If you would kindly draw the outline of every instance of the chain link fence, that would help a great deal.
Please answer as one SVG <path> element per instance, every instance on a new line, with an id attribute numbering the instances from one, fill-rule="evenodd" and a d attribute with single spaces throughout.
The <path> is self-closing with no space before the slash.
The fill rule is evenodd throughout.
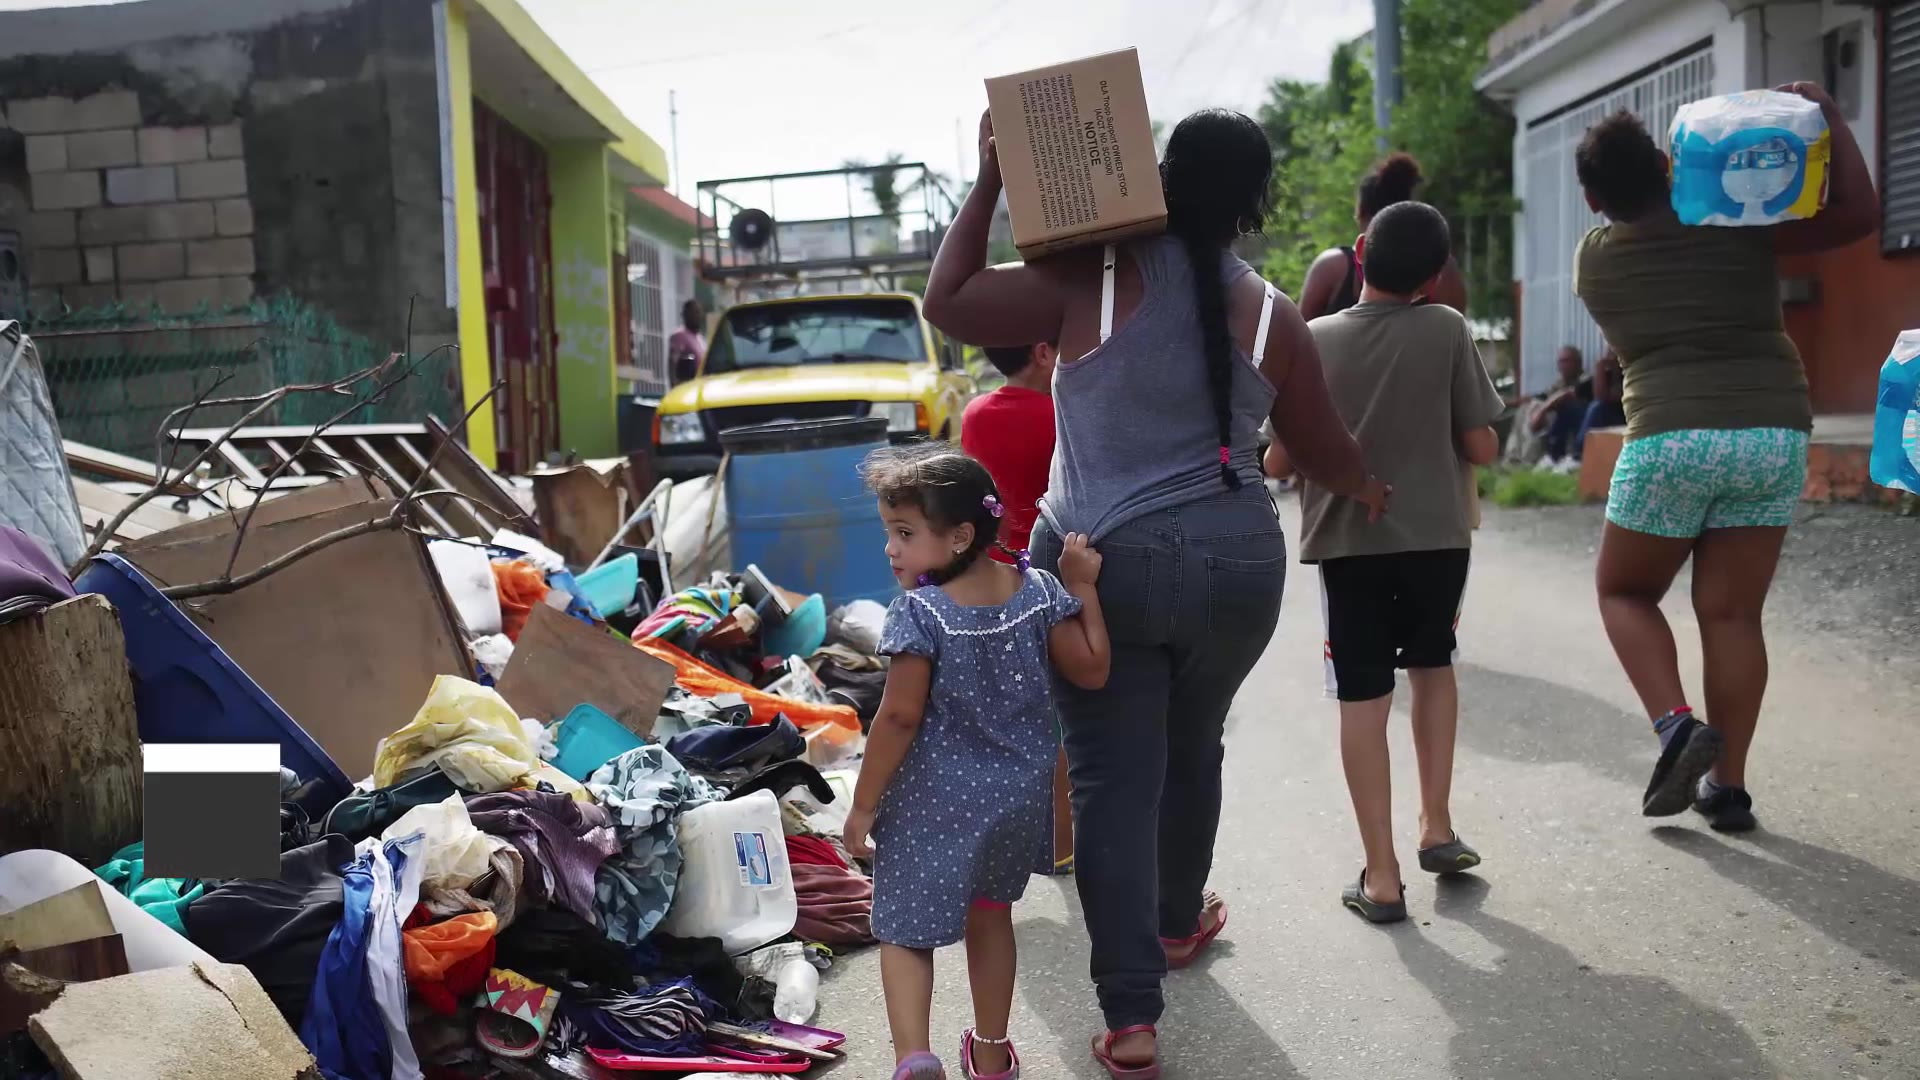
<path id="1" fill-rule="evenodd" d="M 214 395 L 224 397 L 263 393 L 283 385 L 334 381 L 380 362 L 392 351 L 340 326 L 329 314 L 285 295 L 238 308 L 164 317 L 144 308 L 109 307 L 30 321 L 26 326 L 39 350 L 64 438 L 144 459 L 153 458 L 157 429 L 169 412 L 195 400 L 221 373 L 232 376 Z M 457 352 L 448 348 L 421 362 L 414 375 L 350 418 L 353 423 L 421 423 L 432 415 L 449 422 L 460 416 Z M 340 394 L 295 394 L 254 420 L 254 424 L 313 426 L 344 410 L 354 399 Z M 202 409 L 188 422 L 195 427 L 224 426 L 239 418 L 244 407 Z M 372 380 L 352 389 L 359 399 L 372 396 Z"/>

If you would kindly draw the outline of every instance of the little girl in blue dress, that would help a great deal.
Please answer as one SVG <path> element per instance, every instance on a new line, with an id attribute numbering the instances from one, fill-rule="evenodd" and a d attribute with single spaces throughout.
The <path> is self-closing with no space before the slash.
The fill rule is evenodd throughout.
<path id="1" fill-rule="evenodd" d="M 907 592 L 888 609 L 880 650 L 892 659 L 881 707 L 871 729 L 844 839 L 851 853 L 875 858 L 873 933 L 882 943 L 882 980 L 896 1056 L 895 1080 L 945 1080 L 943 1064 L 929 1051 L 934 949 L 965 939 L 976 1015 L 960 1044 L 962 1071 L 967 1080 L 1017 1080 L 1020 1064 L 1006 1032 L 1014 987 L 1016 949 L 1011 910 L 1031 875 L 1052 869 L 1052 779 L 1057 746 L 1050 686 L 1054 672 L 1078 686 L 1098 690 L 1109 677 L 1110 649 L 1095 589 L 1101 562 L 1083 535 L 1066 537 L 1059 578 L 1028 567 L 1023 553 L 1015 567 L 982 557 L 996 543 L 1003 507 L 985 466 L 946 444 L 929 443 L 879 450 L 863 464 L 864 479 L 879 500 L 891 569 Z"/>

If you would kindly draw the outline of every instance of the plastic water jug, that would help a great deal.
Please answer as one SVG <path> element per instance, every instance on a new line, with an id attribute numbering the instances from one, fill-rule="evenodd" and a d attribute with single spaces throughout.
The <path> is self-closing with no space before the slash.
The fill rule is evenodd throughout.
<path id="1" fill-rule="evenodd" d="M 672 906 L 660 929 L 680 938 L 717 937 L 731 956 L 752 950 L 791 933 L 797 918 L 797 903 L 790 871 L 778 803 L 770 791 L 761 790 L 737 799 L 703 805 L 681 815 L 678 840 L 685 860 Z"/>
<path id="2" fill-rule="evenodd" d="M 1920 494 L 1920 330 L 1907 330 L 1900 335 L 1882 369 L 1876 408 L 1870 462 L 1870 476 L 1874 484 Z"/>
<path id="3" fill-rule="evenodd" d="M 1685 104 L 1677 112 L 1669 132 L 1673 209 L 1685 225 L 1764 226 L 1813 217 L 1825 204 L 1832 136 L 1819 105 L 1795 94 L 1756 89 Z"/>

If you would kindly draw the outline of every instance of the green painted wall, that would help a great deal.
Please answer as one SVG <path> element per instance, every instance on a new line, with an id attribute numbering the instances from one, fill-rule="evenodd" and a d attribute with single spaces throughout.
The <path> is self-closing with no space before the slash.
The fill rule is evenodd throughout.
<path id="1" fill-rule="evenodd" d="M 554 320 L 558 338 L 557 354 L 561 449 L 587 457 L 606 457 L 618 454 L 613 345 L 613 302 L 610 263 L 614 243 L 609 215 L 610 181 L 603 143 L 569 141 L 549 143 Z"/>

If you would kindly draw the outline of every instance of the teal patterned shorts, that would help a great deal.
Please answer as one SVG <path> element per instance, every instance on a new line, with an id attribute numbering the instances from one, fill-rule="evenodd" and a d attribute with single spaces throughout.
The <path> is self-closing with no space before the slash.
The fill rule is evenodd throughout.
<path id="1" fill-rule="evenodd" d="M 1725 429 L 1691 429 L 1663 433 L 1625 442 L 1613 473 L 1606 513 L 1607 521 L 1631 531 L 1663 537 L 1692 538 L 1709 529 L 1790 525 L 1805 482 L 1809 438 L 1806 432 L 1778 428 Z"/>

